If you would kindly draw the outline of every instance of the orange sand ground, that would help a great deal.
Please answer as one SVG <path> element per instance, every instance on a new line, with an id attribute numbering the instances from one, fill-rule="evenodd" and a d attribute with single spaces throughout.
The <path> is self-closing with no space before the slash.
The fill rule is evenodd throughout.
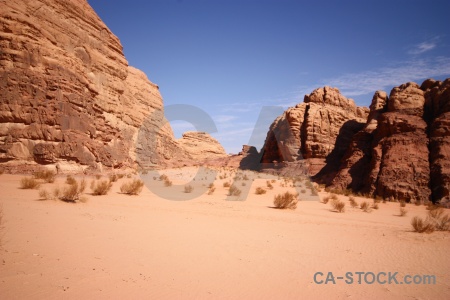
<path id="1" fill-rule="evenodd" d="M 379 203 L 380 209 L 367 213 L 349 206 L 346 196 L 340 196 L 347 204 L 345 213 L 332 212 L 331 205 L 313 201 L 300 201 L 296 210 L 280 210 L 271 208 L 274 194 L 293 188 L 280 187 L 280 181 L 274 183 L 275 188 L 264 195 L 254 195 L 256 186 L 265 186 L 266 180 L 255 177 L 250 194 L 246 201 L 225 201 L 227 190 L 221 186 L 226 179 L 215 181 L 216 190 L 213 195 L 203 195 L 196 199 L 187 201 L 171 201 L 159 198 L 146 188 L 138 197 L 119 194 L 120 185 L 130 179 L 124 178 L 116 182 L 107 196 L 88 196 L 88 202 L 74 204 L 51 200 L 39 200 L 38 191 L 18 189 L 21 176 L 2 174 L 0 178 L 0 202 L 3 207 L 3 228 L 0 233 L 2 248 L 0 252 L 0 299 L 349 299 L 450 299 L 450 232 L 438 232 L 423 234 L 412 232 L 410 221 L 414 215 L 425 216 L 427 211 L 424 206 L 407 205 L 408 213 L 405 217 L 398 217 L 399 203 Z M 404 275 L 427 274 L 437 276 L 436 285 L 357 284 L 356 280 L 351 286 L 342 280 L 336 280 L 336 284 L 314 284 L 313 277 L 315 272 L 333 272 L 335 276 L 344 276 L 346 272 L 398 272 L 397 280 L 401 281 Z M 165 187 L 157 180 L 158 189 L 172 189 L 175 194 L 182 194 L 182 186 L 176 186 L 184 178 L 174 178 L 172 187 Z M 65 178 L 60 176 L 56 183 L 42 185 L 49 189 L 64 182 Z M 198 180 L 193 183 L 194 190 L 199 190 L 204 183 Z M 182 174 L 193 172 L 189 167 Z"/>

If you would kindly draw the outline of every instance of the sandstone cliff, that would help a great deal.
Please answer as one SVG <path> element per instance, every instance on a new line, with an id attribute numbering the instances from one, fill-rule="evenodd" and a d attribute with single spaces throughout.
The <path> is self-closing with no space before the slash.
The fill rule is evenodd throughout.
<path id="1" fill-rule="evenodd" d="M 328 88 L 315 90 L 311 95 L 307 95 L 303 103 L 287 110 L 283 115 L 276 119 L 270 128 L 263 151 L 263 162 L 276 161 L 295 161 L 304 158 L 312 167 L 310 173 L 315 180 L 326 184 L 332 188 L 340 190 L 348 189 L 388 199 L 392 197 L 410 202 L 440 201 L 449 197 L 450 177 L 450 78 L 443 82 L 430 79 L 425 81 L 421 86 L 415 83 L 407 83 L 394 88 L 389 95 L 382 91 L 377 91 L 373 97 L 369 112 L 365 109 L 356 107 L 336 90 Z"/>
<path id="2" fill-rule="evenodd" d="M 92 168 L 110 167 L 114 168 L 135 166 L 136 162 L 143 166 L 161 166 L 173 161 L 180 161 L 188 157 L 182 147 L 175 141 L 170 125 L 164 121 L 163 102 L 157 86 L 149 81 L 144 73 L 128 65 L 119 40 L 104 24 L 85 0 L 70 1 L 40 0 L 36 1 L 1 1 L 0 20 L 0 161 L 5 162 L 52 164 L 64 168 L 69 163 Z"/>
<path id="3" fill-rule="evenodd" d="M 304 98 L 304 102 L 287 110 L 273 122 L 269 130 L 263 149 L 262 163 L 267 163 L 285 161 L 292 162 L 304 158 L 310 161 L 312 175 L 316 174 L 325 166 L 327 158 L 331 155 L 339 160 L 351 139 L 352 135 L 362 128 L 367 118 L 368 108 L 357 107 L 352 100 L 342 96 L 337 88 L 325 87 L 315 90 Z"/>

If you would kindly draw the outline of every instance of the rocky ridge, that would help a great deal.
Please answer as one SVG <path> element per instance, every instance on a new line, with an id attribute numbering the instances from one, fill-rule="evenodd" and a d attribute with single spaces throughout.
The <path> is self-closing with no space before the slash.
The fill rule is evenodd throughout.
<path id="1" fill-rule="evenodd" d="M 149 81 L 144 73 L 128 65 L 123 53 L 119 39 L 111 32 L 85 0 L 70 1 L 41 0 L 37 1 L 1 1 L 0 22 L 0 158 L 4 168 L 22 164 L 44 164 L 57 166 L 61 169 L 79 168 L 87 169 L 119 168 L 141 166 L 164 166 L 180 162 L 203 150 L 186 150 L 174 138 L 171 127 L 164 119 L 163 103 L 158 86 Z"/>

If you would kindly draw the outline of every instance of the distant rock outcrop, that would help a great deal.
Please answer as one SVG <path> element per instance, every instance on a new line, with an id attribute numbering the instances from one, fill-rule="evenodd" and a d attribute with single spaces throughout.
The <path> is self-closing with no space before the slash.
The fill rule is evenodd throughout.
<path id="1" fill-rule="evenodd" d="M 335 90 L 328 88 L 315 90 L 311 95 L 305 96 L 305 102 L 289 109 L 272 123 L 263 151 L 263 160 L 293 161 L 305 158 L 309 164 L 317 167 L 310 172 L 314 179 L 338 190 L 350 189 L 387 199 L 392 197 L 410 202 L 426 202 L 430 200 L 437 202 L 449 197 L 450 177 L 450 78 L 443 82 L 429 79 L 420 86 L 415 83 L 406 83 L 394 88 L 388 97 L 386 93 L 380 90 L 374 94 L 368 115 L 366 109 L 358 108 Z M 322 108 L 316 105 L 324 102 Z"/>
<path id="2" fill-rule="evenodd" d="M 174 138 L 171 127 L 164 119 L 162 99 L 157 85 L 150 82 L 144 73 L 128 65 L 119 40 L 105 25 L 85 0 L 69 1 L 42 0 L 38 1 L 1 1 L 0 20 L 0 158 L 1 162 L 20 162 L 58 165 L 62 168 L 69 163 L 91 168 L 116 168 L 140 165 L 164 166 L 172 161 L 181 161 L 188 156 Z"/>
<path id="3" fill-rule="evenodd" d="M 331 155 L 340 158 L 344 153 L 353 134 L 363 127 L 366 121 L 369 109 L 355 106 L 353 100 L 345 98 L 336 88 L 324 87 L 315 90 L 304 98 L 304 102 L 287 110 L 273 122 L 269 130 L 263 149 L 262 163 L 268 163 L 285 161 L 292 162 L 303 158 L 311 160 L 311 171 L 313 175 L 320 171 L 326 164 L 326 159 Z"/>
<path id="4" fill-rule="evenodd" d="M 224 148 L 222 146 L 215 138 L 211 137 L 208 133 L 202 132 L 196 132 L 190 131 L 183 134 L 181 139 L 178 140 L 179 145 L 186 151 L 190 159 L 195 160 L 197 164 L 198 161 L 207 158 L 211 159 L 221 157 L 226 157 L 227 155 Z"/>

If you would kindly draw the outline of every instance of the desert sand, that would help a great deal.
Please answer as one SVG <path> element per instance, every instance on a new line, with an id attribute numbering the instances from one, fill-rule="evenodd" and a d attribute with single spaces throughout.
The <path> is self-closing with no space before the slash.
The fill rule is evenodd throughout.
<path id="1" fill-rule="evenodd" d="M 407 204 L 408 215 L 400 218 L 398 202 L 379 203 L 379 209 L 367 213 L 358 208 L 351 208 L 345 195 L 338 196 L 347 203 L 345 213 L 334 212 L 330 204 L 322 204 L 318 197 L 308 198 L 309 190 L 301 194 L 296 210 L 281 210 L 272 208 L 274 195 L 294 188 L 281 186 L 282 180 L 275 179 L 274 188 L 263 195 L 255 195 L 256 186 L 266 187 L 266 179 L 253 175 L 244 183 L 252 188 L 245 201 L 227 201 L 227 190 L 222 183 L 231 179 L 214 179 L 215 191 L 211 196 L 205 193 L 192 200 L 177 201 L 165 199 L 157 195 L 162 190 L 170 190 L 175 195 L 182 195 L 184 185 L 196 171 L 195 167 L 165 171 L 174 183 L 166 188 L 160 180 L 154 180 L 154 186 L 145 187 L 137 197 L 120 194 L 121 183 L 131 180 L 125 177 L 115 182 L 107 196 L 92 196 L 86 190 L 87 203 L 67 203 L 57 200 L 40 200 L 38 190 L 19 190 L 20 175 L 0 175 L 0 202 L 3 208 L 0 259 L 0 299 L 278 299 L 448 299 L 450 292 L 450 255 L 450 236 L 448 232 L 425 234 L 413 232 L 410 222 L 413 216 L 426 216 L 426 207 Z M 356 272 L 398 272 L 397 280 L 401 282 L 404 275 L 436 275 L 436 284 L 358 284 Z M 316 271 L 326 275 L 316 278 L 325 280 L 327 272 L 333 272 L 334 276 L 345 276 L 345 272 L 353 272 L 355 281 L 348 285 L 342 280 L 320 284 L 313 282 Z M 197 179 L 191 183 L 195 192 L 205 188 L 207 180 Z M 65 176 L 59 176 L 55 183 L 41 185 L 49 190 L 64 183 Z M 373 200 L 356 197 L 357 202 Z M 329 193 L 319 192 L 320 199 Z"/>

